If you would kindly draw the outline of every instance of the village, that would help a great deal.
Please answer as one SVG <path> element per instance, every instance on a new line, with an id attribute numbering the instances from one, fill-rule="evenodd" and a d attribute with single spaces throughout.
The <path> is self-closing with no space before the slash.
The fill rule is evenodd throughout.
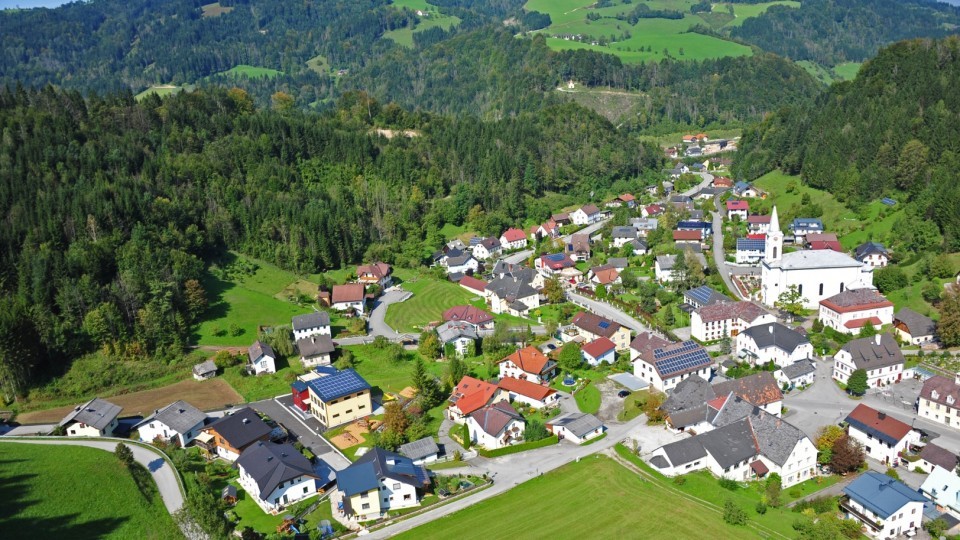
<path id="1" fill-rule="evenodd" d="M 210 491 L 232 508 L 231 519 L 262 534 L 301 534 L 311 527 L 327 538 L 358 531 L 382 539 L 446 515 L 586 456 L 626 448 L 648 468 L 669 479 L 704 470 L 722 481 L 775 483 L 786 492 L 798 486 L 807 495 L 839 495 L 839 511 L 871 538 L 924 535 L 921 524 L 939 519 L 946 534 L 960 533 L 960 375 L 931 359 L 940 353 L 935 319 L 906 307 L 899 309 L 874 286 L 874 272 L 893 263 L 893 254 L 879 242 L 866 241 L 847 251 L 819 217 L 801 215 L 782 220 L 777 199 L 758 186 L 725 176 L 736 140 L 711 140 L 701 132 L 665 149 L 676 165 L 645 191 L 560 210 L 538 226 L 506 228 L 499 237 L 474 235 L 445 242 L 430 258 L 430 276 L 457 285 L 471 301 L 429 313 L 431 322 L 412 332 L 388 326 L 384 315 L 416 297 L 391 265 L 375 260 L 356 267 L 349 280 L 317 289 L 313 311 L 290 319 L 292 355 L 279 354 L 264 338 L 252 341 L 241 359 L 248 378 L 274 374 L 281 356 L 303 367 L 284 394 L 240 406 L 204 412 L 183 398 L 140 418 L 123 417 L 121 407 L 101 397 L 76 406 L 57 425 L 19 426 L 5 436 L 50 432 L 67 437 L 119 437 L 154 444 L 162 450 L 185 449 L 211 473 Z M 417 354 L 404 389 L 392 392 L 358 372 L 349 346 L 386 355 Z M 197 382 L 215 380 L 224 370 L 212 357 L 192 369 Z M 335 338 L 334 321 L 363 321 L 356 335 Z M 958 275 L 946 288 L 960 287 Z"/>

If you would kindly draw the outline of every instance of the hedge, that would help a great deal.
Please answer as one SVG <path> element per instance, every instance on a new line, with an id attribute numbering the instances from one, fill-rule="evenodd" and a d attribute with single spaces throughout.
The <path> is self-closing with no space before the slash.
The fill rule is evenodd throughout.
<path id="1" fill-rule="evenodd" d="M 554 435 L 538 441 L 521 443 L 494 450 L 479 449 L 478 451 L 481 456 L 491 458 L 507 455 L 552 445 L 559 442 L 558 436 Z"/>

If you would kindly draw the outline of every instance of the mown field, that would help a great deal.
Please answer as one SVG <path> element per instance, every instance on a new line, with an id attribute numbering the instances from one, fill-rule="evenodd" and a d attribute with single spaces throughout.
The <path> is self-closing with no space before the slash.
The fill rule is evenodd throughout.
<path id="1" fill-rule="evenodd" d="M 244 65 L 238 65 L 224 72 L 224 74 L 245 76 L 251 78 L 256 78 L 263 77 L 272 78 L 283 73 L 277 70 L 263 67 Z"/>
<path id="2" fill-rule="evenodd" d="M 437 26 L 447 31 L 453 26 L 459 25 L 460 21 L 459 17 L 442 14 L 435 5 L 428 4 L 426 0 L 393 0 L 392 5 L 399 9 L 407 8 L 415 12 L 419 11 L 425 14 L 419 17 L 415 26 L 392 30 L 384 33 L 382 37 L 390 39 L 401 45 L 408 47 L 413 47 L 413 33 L 420 32 Z"/>
<path id="3" fill-rule="evenodd" d="M 393 304 L 387 310 L 385 321 L 388 325 L 400 332 L 417 332 L 428 323 L 441 320 L 442 313 L 447 309 L 456 305 L 468 304 L 478 296 L 454 283 L 425 275 L 418 275 L 412 272 L 408 273 L 401 272 L 403 279 L 402 289 L 412 292 L 413 296 L 401 303 Z"/>
<path id="4" fill-rule="evenodd" d="M 805 60 L 796 62 L 800 66 L 820 81 L 827 85 L 840 81 L 851 80 L 856 76 L 862 63 L 852 62 L 845 63 L 829 68 L 814 62 Z"/>

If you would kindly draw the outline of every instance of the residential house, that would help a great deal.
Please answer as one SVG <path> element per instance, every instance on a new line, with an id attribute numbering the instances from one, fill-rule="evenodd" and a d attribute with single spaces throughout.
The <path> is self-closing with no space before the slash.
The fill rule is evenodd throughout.
<path id="1" fill-rule="evenodd" d="M 632 254 L 635 256 L 639 256 L 646 255 L 649 249 L 648 244 L 646 239 L 641 238 L 628 242 L 632 249 Z"/>
<path id="2" fill-rule="evenodd" d="M 815 381 L 816 367 L 812 361 L 802 360 L 784 366 L 773 373 L 780 385 L 785 385 L 789 388 L 801 388 L 811 385 Z"/>
<path id="3" fill-rule="evenodd" d="M 552 220 L 549 220 L 539 225 L 532 226 L 530 232 L 530 240 L 534 242 L 546 239 L 554 239 L 560 237 L 560 226 Z"/>
<path id="4" fill-rule="evenodd" d="M 486 296 L 486 290 L 487 282 L 465 274 L 458 282 L 460 286 L 468 291 L 482 296 Z"/>
<path id="5" fill-rule="evenodd" d="M 605 431 L 605 427 L 599 419 L 590 414 L 571 412 L 561 414 L 561 415 L 548 421 L 546 425 L 548 430 L 562 440 L 567 440 L 579 445 L 602 435 Z"/>
<path id="6" fill-rule="evenodd" d="M 677 179 L 684 174 L 690 173 L 690 167 L 683 163 L 678 163 L 674 168 L 664 171 L 671 177 L 669 178 Z"/>
<path id="7" fill-rule="evenodd" d="M 616 322 L 607 319 L 598 315 L 588 312 L 583 311 L 576 314 L 571 320 L 571 325 L 585 341 L 592 341 L 604 337 L 612 341 L 615 345 L 617 350 L 628 351 L 630 344 L 630 330 Z"/>
<path id="8" fill-rule="evenodd" d="M 452 347 L 454 354 L 461 358 L 474 353 L 476 341 L 479 337 L 475 326 L 471 323 L 463 321 L 448 321 L 436 327 L 436 330 L 439 340 L 445 351 L 448 346 Z"/>
<path id="9" fill-rule="evenodd" d="M 808 234 L 815 233 L 823 233 L 825 230 L 822 220 L 818 218 L 795 218 L 789 228 L 796 238 L 799 244 Z"/>
<path id="10" fill-rule="evenodd" d="M 630 344 L 631 360 L 634 366 L 634 375 L 642 379 L 661 392 L 666 392 L 674 388 L 684 379 L 695 374 L 707 380 L 711 378 L 713 360 L 702 346 L 692 341 L 673 343 L 647 332 L 637 336 Z"/>
<path id="11" fill-rule="evenodd" d="M 467 428 L 472 442 L 489 450 L 501 448 L 521 442 L 526 424 L 522 416 L 507 402 L 501 401 L 482 407 L 468 416 L 466 422 Z"/>
<path id="12" fill-rule="evenodd" d="M 842 246 L 839 242 L 836 234 L 832 233 L 811 233 L 805 236 L 804 241 L 808 249 L 815 250 L 831 249 L 831 250 L 839 252 L 845 252 Z"/>
<path id="13" fill-rule="evenodd" d="M 610 266 L 621 272 L 629 267 L 629 259 L 625 257 L 609 257 L 607 260 L 607 266 Z"/>
<path id="14" fill-rule="evenodd" d="M 874 459 L 886 465 L 891 465 L 898 462 L 898 456 L 910 446 L 920 442 L 920 434 L 909 425 L 885 413 L 872 408 L 864 404 L 859 404 L 844 420 L 847 425 L 847 431 L 850 438 L 862 446 L 867 457 Z"/>
<path id="15" fill-rule="evenodd" d="M 270 346 L 258 340 L 248 349 L 248 370 L 255 375 L 268 374 L 277 372 L 275 363 L 277 355 Z"/>
<path id="16" fill-rule="evenodd" d="M 415 465 L 411 459 L 389 451 L 374 447 L 349 466 L 337 473 L 337 488 L 343 503 L 343 511 L 346 516 L 356 517 L 360 521 L 367 521 L 381 517 L 391 510 L 415 507 L 420 505 L 425 490 L 431 483 L 428 471 L 422 465 Z"/>
<path id="17" fill-rule="evenodd" d="M 487 404 L 508 399 L 508 395 L 500 390 L 498 386 L 469 376 L 464 376 L 452 391 L 446 411 L 446 416 L 456 423 L 461 424 L 465 422 L 466 417 Z"/>
<path id="18" fill-rule="evenodd" d="M 705 221 L 704 217 L 705 217 L 704 211 L 699 209 L 689 210 L 687 219 L 691 221 Z"/>
<path id="19" fill-rule="evenodd" d="M 302 365 L 308 368 L 323 365 L 330 365 L 332 362 L 332 355 L 335 350 L 335 345 L 329 335 L 313 335 L 296 341 L 296 344 Z"/>
<path id="20" fill-rule="evenodd" d="M 310 461 L 290 444 L 277 444 L 259 441 L 244 450 L 236 462 L 239 473 L 238 483 L 266 513 L 275 513 L 293 504 L 317 494 L 322 485 L 320 478 Z"/>
<path id="21" fill-rule="evenodd" d="M 441 265 L 445 267 L 448 274 L 464 274 L 471 275 L 479 270 L 479 263 L 470 252 L 455 249 L 449 251 L 441 261 Z"/>
<path id="22" fill-rule="evenodd" d="M 687 221 L 678 221 L 676 229 L 680 231 L 699 231 L 702 239 L 705 239 L 712 234 L 712 223 L 708 222 L 696 221 L 689 220 Z"/>
<path id="23" fill-rule="evenodd" d="M 731 178 L 722 176 L 715 176 L 712 183 L 713 187 L 721 188 L 725 188 L 732 189 L 734 184 L 733 180 Z"/>
<path id="24" fill-rule="evenodd" d="M 763 260 L 766 248 L 764 239 L 736 238 L 736 245 L 735 261 L 739 264 L 756 264 Z"/>
<path id="25" fill-rule="evenodd" d="M 494 316 L 483 310 L 470 305 L 459 305 L 450 308 L 443 312 L 442 317 L 443 321 L 456 322 L 466 322 L 472 324 L 480 331 L 487 330 L 493 330 L 494 326 Z"/>
<path id="26" fill-rule="evenodd" d="M 922 469 L 925 473 L 932 473 L 935 468 L 939 467 L 954 475 L 960 458 L 954 453 L 944 448 L 932 443 L 927 443 L 921 450 L 919 455 L 920 459 L 912 463 L 915 467 Z M 960 506 L 960 498 L 955 502 Z"/>
<path id="27" fill-rule="evenodd" d="M 616 347 L 615 343 L 606 337 L 599 337 L 582 346 L 581 350 L 581 354 L 586 362 L 592 366 L 597 366 L 602 363 L 613 364 L 616 360 L 615 355 Z"/>
<path id="28" fill-rule="evenodd" d="M 331 326 L 329 313 L 321 311 L 317 311 L 307 314 L 292 317 L 292 328 L 295 341 L 314 335 L 331 335 Z"/>
<path id="29" fill-rule="evenodd" d="M 369 265 L 361 265 L 357 267 L 356 274 L 359 282 L 365 286 L 376 285 L 384 289 L 388 287 L 392 284 L 392 267 L 385 263 L 379 261 Z"/>
<path id="30" fill-rule="evenodd" d="M 691 145 L 686 148 L 684 152 L 686 156 L 691 157 L 698 157 L 703 155 L 703 151 L 699 146 Z"/>
<path id="31" fill-rule="evenodd" d="M 732 394 L 736 395 L 767 413 L 779 417 L 781 416 L 783 395 L 776 378 L 770 372 L 763 371 L 737 379 L 733 379 L 713 384 L 712 389 L 718 398 Z"/>
<path id="32" fill-rule="evenodd" d="M 540 307 L 540 299 L 539 292 L 528 283 L 512 277 L 506 277 L 490 281 L 486 287 L 487 303 L 494 314 L 508 313 L 517 316 L 524 317 L 530 309 L 534 309 Z"/>
<path id="33" fill-rule="evenodd" d="M 572 224 L 573 222 L 569 213 L 563 212 L 561 213 L 553 214 L 550 219 L 559 226 L 564 226 Z"/>
<path id="34" fill-rule="evenodd" d="M 591 282 L 597 285 L 609 286 L 614 284 L 621 283 L 620 271 L 608 264 L 591 268 L 588 273 L 588 276 Z"/>
<path id="35" fill-rule="evenodd" d="M 960 428 L 960 374 L 956 374 L 953 379 L 938 375 L 928 378 L 924 382 L 919 395 L 917 404 L 918 416 L 955 428 Z"/>
<path id="36" fill-rule="evenodd" d="M 411 460 L 414 465 L 424 465 L 428 463 L 434 462 L 439 458 L 440 450 L 436 442 L 432 436 L 428 436 L 423 438 L 403 444 L 398 448 L 399 454 Z"/>
<path id="37" fill-rule="evenodd" d="M 936 325 L 933 320 L 908 308 L 903 308 L 893 316 L 893 329 L 896 336 L 900 339 L 908 344 L 915 345 L 921 345 L 933 342 L 936 334 Z"/>
<path id="38" fill-rule="evenodd" d="M 625 193 L 618 196 L 616 200 L 620 202 L 624 205 L 629 208 L 634 208 L 636 205 L 636 198 L 631 194 Z"/>
<path id="39" fill-rule="evenodd" d="M 672 282 L 675 278 L 673 272 L 677 259 L 677 255 L 662 255 L 655 258 L 655 277 L 658 282 L 665 283 Z"/>
<path id="40" fill-rule="evenodd" d="M 887 475 L 874 471 L 868 471 L 855 479 L 842 490 L 844 495 L 840 500 L 840 509 L 848 518 L 863 524 L 869 536 L 877 538 L 893 538 L 902 535 L 913 536 L 921 525 L 925 499 L 918 491 Z"/>
<path id="41" fill-rule="evenodd" d="M 505 392 L 511 402 L 516 403 L 518 402 L 536 409 L 558 406 L 561 396 L 557 391 L 545 385 L 511 377 L 505 377 L 499 380 L 497 387 L 502 391 Z"/>
<path id="42" fill-rule="evenodd" d="M 920 486 L 919 492 L 932 502 L 938 512 L 942 512 L 947 516 L 955 517 L 960 514 L 960 478 L 953 470 L 934 465 L 929 475 Z"/>
<path id="43" fill-rule="evenodd" d="M 744 330 L 737 335 L 735 349 L 737 355 L 741 358 L 747 359 L 756 366 L 773 362 L 780 368 L 805 360 L 812 360 L 814 353 L 813 346 L 805 334 L 776 322 L 771 322 L 752 326 Z"/>
<path id="44" fill-rule="evenodd" d="M 854 257 L 857 260 L 874 268 L 887 266 L 889 262 L 889 253 L 882 244 L 870 241 L 862 244 L 855 248 Z"/>
<path id="45" fill-rule="evenodd" d="M 875 388 L 901 381 L 905 361 L 902 353 L 894 338 L 888 334 L 879 334 L 874 336 L 852 340 L 843 346 L 834 357 L 835 361 L 833 373 L 833 378 L 844 384 L 848 382 L 850 374 L 857 369 L 864 369 L 867 373 L 869 387 Z"/>
<path id="46" fill-rule="evenodd" d="M 137 430 L 141 441 L 150 443 L 158 439 L 169 442 L 174 441 L 182 448 L 190 444 L 195 437 L 199 435 L 207 420 L 207 415 L 195 407 L 184 401 L 178 400 L 163 408 L 159 409 L 136 425 L 132 429 Z"/>
<path id="47" fill-rule="evenodd" d="M 698 230 L 676 230 L 672 232 L 673 240 L 678 246 L 686 244 L 692 244 L 699 245 L 703 239 L 702 232 Z"/>
<path id="48" fill-rule="evenodd" d="M 749 215 L 746 219 L 748 227 L 748 231 L 751 233 L 762 233 L 764 234 L 768 231 L 771 219 L 771 216 L 767 215 Z"/>
<path id="49" fill-rule="evenodd" d="M 122 408 L 110 402 L 100 398 L 95 398 L 81 405 L 76 407 L 65 416 L 58 424 L 67 436 L 88 437 L 106 437 L 113 436 L 114 432 L 119 425 L 118 418 Z"/>
<path id="50" fill-rule="evenodd" d="M 665 210 L 663 206 L 659 204 L 649 204 L 651 205 L 644 206 L 641 211 L 642 218 L 655 218 L 660 215 L 664 213 Z M 630 220 L 633 224 L 635 218 Z"/>
<path id="51" fill-rule="evenodd" d="M 500 378 L 511 377 L 529 381 L 539 384 L 549 381 L 556 375 L 556 362 L 547 358 L 544 354 L 535 347 L 527 346 L 498 361 Z"/>
<path id="52" fill-rule="evenodd" d="M 371 385 L 353 369 L 344 369 L 330 374 L 305 381 L 309 391 L 310 413 L 325 426 L 329 428 L 353 421 L 370 415 L 372 412 Z"/>
<path id="53" fill-rule="evenodd" d="M 215 377 L 217 373 L 217 368 L 213 360 L 207 360 L 205 361 L 194 365 L 192 370 L 194 379 L 201 381 Z"/>
<path id="54" fill-rule="evenodd" d="M 732 199 L 726 201 L 727 219 L 732 220 L 736 217 L 741 220 L 747 220 L 749 213 L 749 204 L 746 200 Z"/>
<path id="55" fill-rule="evenodd" d="M 213 422 L 204 428 L 195 440 L 196 444 L 208 454 L 225 459 L 231 462 L 236 461 L 244 450 L 260 441 L 267 441 L 272 430 L 252 408 L 244 407 Z"/>
<path id="56" fill-rule="evenodd" d="M 526 247 L 528 243 L 527 237 L 523 230 L 515 228 L 509 228 L 500 236 L 499 241 L 503 249 L 512 250 L 522 249 Z"/>
<path id="57" fill-rule="evenodd" d="M 651 231 L 657 230 L 659 223 L 657 218 L 653 217 L 646 217 L 644 218 L 631 218 L 629 222 L 631 226 L 637 230 L 637 234 L 641 237 L 647 237 Z"/>
<path id="58" fill-rule="evenodd" d="M 734 184 L 732 192 L 736 197 L 745 198 L 765 198 L 765 193 L 746 182 L 742 181 L 739 181 Z"/>
<path id="59" fill-rule="evenodd" d="M 491 237 L 481 239 L 475 244 L 472 245 L 472 252 L 475 258 L 482 260 L 486 260 L 498 256 L 502 251 L 502 247 L 499 239 Z"/>
<path id="60" fill-rule="evenodd" d="M 638 238 L 638 234 L 637 229 L 631 226 L 617 226 L 612 228 L 612 243 L 615 248 L 619 248 L 628 243 Z"/>
<path id="61" fill-rule="evenodd" d="M 338 311 L 352 311 L 359 315 L 363 315 L 365 310 L 364 306 L 365 302 L 365 288 L 363 284 L 346 284 L 332 286 L 331 307 Z"/>
<path id="62" fill-rule="evenodd" d="M 555 277 L 564 281 L 570 281 L 574 282 L 579 281 L 582 276 L 582 272 L 575 267 L 576 263 L 565 253 L 557 253 L 543 255 L 535 260 L 534 264 L 537 271 L 543 276 L 547 278 Z"/>
<path id="63" fill-rule="evenodd" d="M 712 305 L 720 303 L 733 303 L 734 300 L 718 292 L 707 285 L 703 285 L 692 289 L 687 290 L 684 294 L 684 301 L 695 309 L 698 309 L 708 305 Z"/>
<path id="64" fill-rule="evenodd" d="M 589 225 L 595 223 L 601 219 L 601 215 L 598 207 L 592 204 L 586 204 L 570 214 L 570 218 L 573 224 L 578 225 Z"/>
<path id="65" fill-rule="evenodd" d="M 585 261 L 590 259 L 591 255 L 591 251 L 590 240 L 588 236 L 584 234 L 575 234 L 570 237 L 570 241 L 566 247 L 566 251 L 574 261 Z"/>
<path id="66" fill-rule="evenodd" d="M 741 418 L 757 407 L 766 413 L 781 416 L 783 397 L 777 382 L 768 372 L 762 372 L 739 379 L 728 380 L 711 385 L 701 377 L 695 375 L 684 379 L 672 390 L 666 400 L 660 408 L 666 416 L 668 424 L 675 429 L 680 430 L 688 429 L 697 433 L 708 431 L 714 428 L 720 414 L 726 415 L 735 414 L 737 419 Z M 735 396 L 736 400 L 729 400 L 730 396 Z"/>
<path id="67" fill-rule="evenodd" d="M 726 338 L 735 338 L 740 333 L 753 326 L 774 322 L 777 318 L 754 302 L 741 301 L 728 303 L 717 303 L 704 306 L 692 312 L 690 320 L 692 337 L 702 342 L 708 342 Z"/>

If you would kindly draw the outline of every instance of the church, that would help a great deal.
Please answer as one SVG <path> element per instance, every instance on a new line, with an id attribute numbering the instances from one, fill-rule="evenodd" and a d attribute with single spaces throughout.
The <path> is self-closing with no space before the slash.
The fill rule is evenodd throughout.
<path id="1" fill-rule="evenodd" d="M 781 294 L 795 285 L 801 295 L 804 308 L 813 309 L 818 307 L 820 301 L 848 289 L 873 288 L 873 268 L 860 262 L 846 254 L 827 249 L 823 250 L 802 250 L 783 254 L 783 234 L 780 228 L 776 207 L 774 206 L 765 243 L 765 256 L 761 264 L 761 300 L 765 305 L 773 306 Z"/>

